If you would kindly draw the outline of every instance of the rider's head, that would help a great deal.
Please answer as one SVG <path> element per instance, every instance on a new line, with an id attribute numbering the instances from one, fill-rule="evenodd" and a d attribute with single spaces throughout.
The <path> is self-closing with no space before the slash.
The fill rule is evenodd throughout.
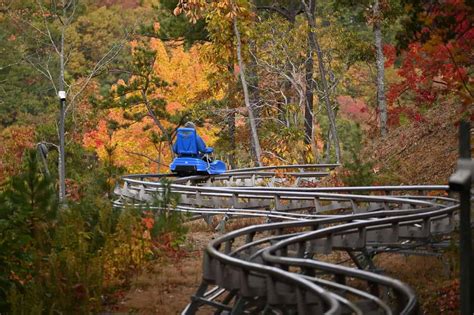
<path id="1" fill-rule="evenodd" d="M 188 121 L 184 126 L 186 128 L 190 128 L 194 129 L 196 128 L 194 123 L 192 121 Z"/>

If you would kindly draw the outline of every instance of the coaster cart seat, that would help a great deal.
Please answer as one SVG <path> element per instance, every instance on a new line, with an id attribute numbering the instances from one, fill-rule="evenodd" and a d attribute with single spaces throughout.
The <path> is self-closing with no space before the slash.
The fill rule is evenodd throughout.
<path id="1" fill-rule="evenodd" d="M 177 156 L 170 165 L 171 172 L 176 174 L 179 176 L 202 175 L 210 175 L 221 174 L 226 171 L 226 167 L 225 163 L 219 160 L 215 160 L 211 162 L 209 155 L 213 152 L 213 148 L 205 146 L 204 142 L 199 138 L 197 137 L 196 130 L 192 128 L 179 128 L 177 131 L 177 138 L 175 143 L 173 149 Z"/>

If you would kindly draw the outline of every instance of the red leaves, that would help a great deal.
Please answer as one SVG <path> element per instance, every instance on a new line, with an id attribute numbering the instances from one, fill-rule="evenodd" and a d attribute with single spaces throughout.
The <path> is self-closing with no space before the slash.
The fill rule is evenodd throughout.
<path id="1" fill-rule="evenodd" d="M 80 200 L 81 198 L 81 194 L 80 192 L 81 188 L 80 184 L 71 179 L 66 179 L 66 193 L 69 199 L 76 202 Z"/>
<path id="2" fill-rule="evenodd" d="M 21 166 L 21 159 L 25 150 L 34 146 L 34 128 L 23 126 L 12 126 L 6 128 L 0 132 L 0 182 L 6 178 L 17 173 Z"/>
<path id="3" fill-rule="evenodd" d="M 142 223 L 145 227 L 146 229 L 151 230 L 153 227 L 155 223 L 155 221 L 152 213 L 148 211 L 146 213 L 145 211 L 145 216 L 146 217 L 142 218 Z"/>
<path id="4" fill-rule="evenodd" d="M 101 148 L 110 141 L 107 130 L 107 124 L 106 120 L 103 119 L 99 121 L 99 122 L 96 130 L 93 130 L 85 134 L 83 140 L 84 146 L 87 148 L 92 148 L 97 149 Z"/>
<path id="5" fill-rule="evenodd" d="M 468 89 L 469 81 L 468 69 L 472 63 L 472 47 L 474 43 L 474 31 L 469 11 L 472 12 L 462 0 L 450 0 L 434 4 L 425 12 L 418 17 L 425 24 L 420 33 L 420 38 L 427 38 L 426 42 L 414 41 L 402 55 L 402 64 L 398 71 L 398 75 L 403 79 L 400 83 L 392 85 L 387 94 L 388 102 L 392 104 L 404 95 L 408 96 L 419 105 L 430 105 L 437 100 L 438 96 L 446 94 L 452 94 L 460 96 L 467 103 L 472 102 L 472 96 Z M 466 94 L 471 96 L 465 98 Z M 455 20 L 456 22 L 449 22 Z"/>
<path id="6" fill-rule="evenodd" d="M 403 120 L 404 119 L 409 119 L 414 121 L 418 123 L 424 122 L 426 120 L 425 119 L 419 112 L 414 109 L 406 107 L 391 107 L 388 111 L 388 125 L 391 126 L 399 126 Z"/>
<path id="7" fill-rule="evenodd" d="M 458 314 L 460 305 L 459 294 L 459 280 L 454 280 L 451 284 L 443 288 L 439 292 L 439 297 L 437 301 L 438 306 L 441 314 Z"/>
<path id="8" fill-rule="evenodd" d="M 414 119 L 416 122 L 420 122 L 424 121 L 424 119 L 421 115 L 420 113 L 415 113 L 414 115 Z"/>
<path id="9" fill-rule="evenodd" d="M 349 96 L 340 96 L 336 98 L 339 105 L 340 112 L 343 118 L 359 123 L 364 126 L 369 125 L 371 121 L 375 119 L 375 113 L 373 109 L 369 108 L 363 100 L 359 98 L 353 98 Z"/>
<path id="10" fill-rule="evenodd" d="M 394 46 L 389 44 L 385 44 L 383 47 L 383 51 L 385 58 L 385 65 L 384 65 L 386 68 L 392 66 L 393 66 L 394 62 L 396 58 L 396 50 Z"/>
<path id="11" fill-rule="evenodd" d="M 184 250 L 178 246 L 175 245 L 174 234 L 172 233 L 168 233 L 166 234 L 160 235 L 156 241 L 155 240 L 154 244 L 162 254 L 163 254 L 167 257 L 172 259 L 176 262 L 177 262 L 188 255 L 186 250 Z"/>

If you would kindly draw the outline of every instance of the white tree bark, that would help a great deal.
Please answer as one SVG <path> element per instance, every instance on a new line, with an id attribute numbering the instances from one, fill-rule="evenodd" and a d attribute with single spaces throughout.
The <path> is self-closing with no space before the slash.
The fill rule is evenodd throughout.
<path id="1" fill-rule="evenodd" d="M 239 76 L 240 76 L 244 94 L 244 98 L 245 104 L 247 108 L 249 119 L 249 123 L 251 130 L 251 135 L 252 145 L 255 150 L 255 156 L 256 162 L 258 166 L 262 166 L 261 159 L 261 149 L 259 141 L 255 119 L 252 106 L 251 106 L 248 88 L 248 86 L 245 75 L 245 67 L 242 56 L 241 49 L 241 39 L 240 34 L 237 23 L 237 19 L 234 15 L 233 22 L 233 26 L 237 44 L 237 57 L 240 70 L 239 71 Z"/>
<path id="2" fill-rule="evenodd" d="M 374 7 L 373 5 L 374 24 L 373 28 L 375 40 L 376 54 L 376 60 L 377 76 L 376 80 L 377 94 L 377 102 L 379 113 L 380 132 L 384 138 L 387 134 L 387 110 L 385 94 L 384 85 L 384 62 L 383 43 L 381 27 L 381 18 L 380 5 L 379 0 L 375 0 Z"/>

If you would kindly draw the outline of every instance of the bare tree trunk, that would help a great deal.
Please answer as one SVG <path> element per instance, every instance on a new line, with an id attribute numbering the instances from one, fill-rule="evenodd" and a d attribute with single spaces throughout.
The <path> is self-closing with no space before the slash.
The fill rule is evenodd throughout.
<path id="1" fill-rule="evenodd" d="M 311 39 L 314 35 L 314 29 L 308 25 L 308 41 L 307 54 L 305 64 L 305 79 L 306 83 L 305 100 L 304 125 L 305 132 L 305 136 L 304 140 L 305 144 L 310 144 L 311 142 L 313 131 L 312 133 L 313 125 L 313 110 L 314 88 L 314 82 L 313 78 L 314 68 L 314 60 L 313 56 L 314 48 L 313 42 Z M 309 13 L 314 19 L 315 4 L 315 0 L 309 0 Z"/>
<path id="2" fill-rule="evenodd" d="M 235 111 L 232 111 L 228 116 L 228 124 L 229 140 L 231 148 L 231 152 L 229 152 L 228 157 L 231 168 L 234 169 L 236 168 L 235 153 L 236 144 L 235 133 Z"/>
<path id="3" fill-rule="evenodd" d="M 162 157 L 162 144 L 164 144 L 160 141 L 158 149 L 159 150 L 158 154 L 157 165 L 157 173 L 160 173 L 160 169 L 162 162 L 161 163 Z"/>
<path id="4" fill-rule="evenodd" d="M 248 111 L 249 121 L 251 132 L 252 145 L 255 150 L 255 154 L 256 162 L 258 166 L 262 166 L 261 159 L 261 149 L 258 137 L 257 128 L 253 111 L 250 101 L 249 95 L 248 86 L 245 75 L 245 64 L 244 66 L 241 50 L 241 42 L 240 33 L 238 29 L 237 20 L 236 16 L 233 19 L 233 25 L 236 38 L 237 46 L 237 57 L 240 70 L 238 75 L 240 76 L 244 94 L 244 100 Z"/>
<path id="5" fill-rule="evenodd" d="M 380 127 L 381 136 L 385 137 L 387 134 L 387 110 L 384 87 L 384 58 L 382 37 L 381 24 L 381 18 L 380 5 L 379 0 L 375 0 L 373 8 L 373 13 L 375 22 L 373 28 L 375 40 L 376 52 L 376 57 L 377 77 L 376 81 L 377 91 L 377 101 L 379 113 Z"/>
<path id="6" fill-rule="evenodd" d="M 249 67 L 247 68 L 248 78 L 249 97 L 256 121 L 257 129 L 259 128 L 260 124 L 260 105 L 261 101 L 260 96 L 260 91 L 258 86 L 259 80 L 257 70 L 257 63 L 255 58 L 251 58 L 249 63 Z M 250 41 L 249 45 L 251 50 L 255 50 L 255 56 L 256 54 L 255 44 L 254 41 Z"/>
<path id="7" fill-rule="evenodd" d="M 317 149 L 316 134 L 316 129 L 313 122 L 311 137 L 311 147 L 314 160 L 314 163 L 318 163 L 319 159 L 318 148 Z"/>
<path id="8" fill-rule="evenodd" d="M 332 141 L 331 136 L 332 134 L 330 130 L 328 132 L 326 145 L 325 156 L 325 163 L 329 163 L 330 161 L 330 157 L 331 143 Z"/>
<path id="9" fill-rule="evenodd" d="M 59 147 L 58 164 L 59 186 L 59 201 L 62 205 L 66 203 L 66 197 L 65 174 L 65 115 L 66 107 L 65 90 L 65 86 L 64 75 L 65 71 L 64 48 L 65 38 L 66 24 L 63 25 L 61 33 L 60 54 L 60 63 L 59 86 L 59 91 L 65 95 L 59 95 L 60 103 L 59 128 Z M 64 23 L 67 19 L 66 12 L 66 1 L 64 0 L 63 3 L 63 15 Z"/>
<path id="10" fill-rule="evenodd" d="M 315 36 L 314 32 L 314 28 L 308 26 L 308 39 L 307 54 L 305 64 L 305 78 L 306 84 L 305 99 L 305 103 L 304 122 L 305 132 L 304 143 L 311 145 L 312 154 L 315 162 L 317 161 L 318 157 L 317 146 L 315 141 L 314 126 L 314 81 L 313 77 L 314 71 L 314 47 L 313 42 L 311 39 Z M 314 19 L 314 14 L 315 10 L 316 0 L 310 0 L 309 7 L 311 17 Z"/>
<path id="11" fill-rule="evenodd" d="M 314 10 L 312 13 L 310 6 L 308 6 L 305 0 L 302 0 L 309 26 L 313 31 L 308 33 L 309 35 L 309 43 L 312 49 L 316 51 L 318 58 L 318 62 L 320 74 L 323 90 L 323 97 L 328 115 L 332 136 L 335 146 L 337 164 L 341 159 L 340 145 L 339 140 L 337 133 L 336 124 L 335 114 L 332 108 L 331 103 L 329 97 L 329 90 L 327 81 L 326 76 L 326 69 L 324 63 L 322 50 L 321 49 L 315 32 L 314 31 L 316 28 L 316 24 L 314 14 Z M 316 0 L 310 0 L 312 2 Z"/>
<path id="12" fill-rule="evenodd" d="M 162 124 L 152 109 L 148 100 L 147 93 L 144 89 L 141 92 L 145 107 L 147 108 L 148 116 L 151 117 L 155 124 L 160 130 L 165 137 L 166 137 L 167 141 L 170 151 L 170 156 L 173 157 L 175 156 L 173 149 L 173 144 L 171 135 L 168 133 L 166 129 Z"/>
<path id="13" fill-rule="evenodd" d="M 248 81 L 249 98 L 253 114 L 254 115 L 257 132 L 258 132 L 260 125 L 260 91 L 258 87 L 258 83 L 257 64 L 255 58 L 251 58 L 246 69 L 246 77 Z M 255 50 L 255 46 L 253 41 L 249 41 L 249 50 Z M 252 140 L 252 146 L 251 148 L 253 156 L 256 156 L 256 152 L 254 143 Z"/>

